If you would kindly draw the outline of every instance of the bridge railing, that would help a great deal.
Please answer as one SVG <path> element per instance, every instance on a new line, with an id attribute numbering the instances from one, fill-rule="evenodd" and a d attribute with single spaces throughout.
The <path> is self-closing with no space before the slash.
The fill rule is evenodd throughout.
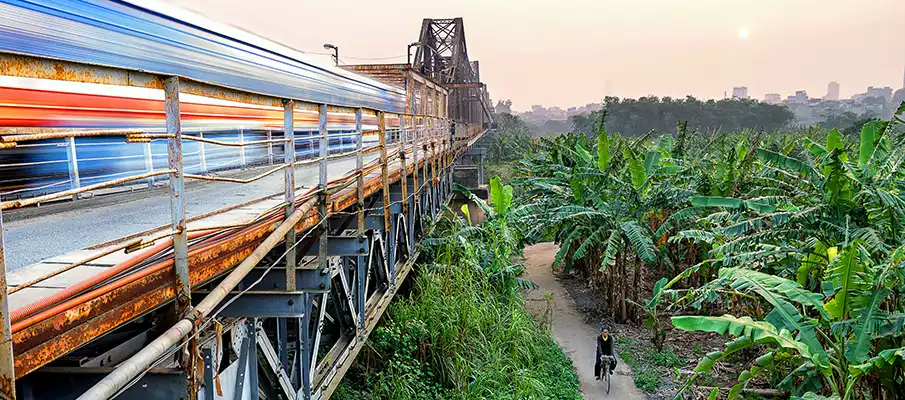
<path id="1" fill-rule="evenodd" d="M 176 291 L 177 314 L 184 315 L 190 308 L 192 291 L 187 263 L 190 232 L 187 228 L 185 180 L 192 179 L 238 183 L 249 183 L 282 171 L 284 175 L 285 216 L 291 215 L 304 197 L 318 196 L 318 214 L 321 221 L 328 216 L 328 193 L 356 184 L 359 203 L 364 189 L 363 177 L 375 169 L 380 169 L 386 219 L 390 216 L 389 181 L 390 163 L 401 162 L 403 178 L 408 171 L 405 164 L 410 157 L 415 166 L 413 174 L 416 183 L 437 178 L 437 168 L 428 168 L 428 162 L 439 163 L 451 156 L 451 152 L 481 133 L 478 127 L 457 126 L 454 132 L 450 132 L 451 120 L 424 114 L 396 114 L 372 109 L 341 107 L 307 102 L 297 99 L 273 99 L 261 94 L 239 92 L 226 88 L 214 87 L 177 76 L 155 76 L 154 80 L 162 82 L 165 95 L 165 129 L 113 130 L 75 130 L 28 133 L 0 133 L 0 153 L 18 148 L 35 148 L 66 143 L 70 188 L 29 198 L 14 199 L 0 203 L 0 232 L 2 232 L 2 211 L 27 207 L 114 186 L 137 182 L 167 181 L 172 224 L 155 238 L 172 237 L 173 269 L 177 278 Z M 266 139 L 245 141 L 241 130 L 237 142 L 183 131 L 181 126 L 180 93 L 227 93 L 229 97 L 255 97 L 258 103 L 282 103 L 284 118 L 283 131 L 270 130 Z M 48 309 L 74 297 L 79 291 L 70 291 L 63 295 L 52 297 L 37 306 L 31 305 L 25 310 L 17 310 L 9 317 L 7 292 L 0 293 L 0 312 L 5 317 L 0 322 L 0 334 L 5 340 L 0 348 L 0 381 L 20 377 L 46 363 L 47 359 L 17 360 L 12 353 L 12 336 L 30 328 L 22 322 L 37 323 L 49 317 Z M 83 182 L 79 174 L 78 145 L 90 147 L 90 143 L 76 143 L 81 138 L 102 138 L 107 141 L 124 137 L 124 142 L 142 147 L 145 168 L 127 171 L 111 176 L 96 176 Z M 248 178 L 216 176 L 209 173 L 220 168 L 206 165 L 210 147 L 238 148 L 239 164 L 250 164 L 245 149 L 267 146 L 267 170 Z M 293 167 L 318 163 L 319 169 L 317 188 L 299 196 Z M 356 157 L 356 169 L 332 184 L 327 180 L 328 162 L 331 158 Z M 296 113 L 313 111 L 317 119 L 315 129 L 303 137 L 297 137 Z M 335 133 L 330 133 L 328 124 L 329 114 L 354 117 L 354 126 L 350 129 L 337 128 Z M 339 147 L 331 154 L 328 140 L 339 137 L 353 139 L 354 151 Z M 156 163 L 150 144 L 166 142 L 166 166 Z M 297 264 L 292 251 L 287 251 L 287 290 L 295 288 L 293 267 Z M 0 284 L 6 287 L 2 237 L 0 237 Z M 318 154 L 297 159 L 299 143 L 309 145 L 308 152 Z M 55 276 L 51 274 L 14 288 L 13 293 Z M 200 157 L 197 174 L 184 161 L 193 156 Z M 365 155 L 379 151 L 379 159 L 370 165 L 364 164 Z M 86 264 L 92 260 L 86 259 L 61 268 L 55 274 Z M 286 236 L 287 246 L 296 244 L 295 229 Z M 374 126 L 366 130 L 363 122 L 367 117 L 376 120 Z M 87 161 L 112 161 L 118 158 L 98 156 Z M 120 251 L 136 243 L 129 241 L 115 248 Z M 385 126 L 388 116 L 394 120 L 396 128 Z M 194 143 L 194 151 L 184 151 L 184 145 Z M 271 149 L 283 147 L 282 162 L 278 162 L 280 152 Z M 417 201 L 419 193 L 404 194 L 403 198 L 414 197 Z M 93 286 L 90 281 L 82 283 L 83 289 Z M 365 138 L 377 136 L 370 144 Z M 419 174 L 419 159 L 424 167 Z M 326 241 L 326 229 L 320 238 Z M 326 264 L 325 255 L 320 262 Z"/>

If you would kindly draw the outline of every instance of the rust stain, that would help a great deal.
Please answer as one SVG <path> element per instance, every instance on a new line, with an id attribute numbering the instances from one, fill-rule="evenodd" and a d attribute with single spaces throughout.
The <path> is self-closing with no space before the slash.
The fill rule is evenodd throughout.
<path id="1" fill-rule="evenodd" d="M 49 340 L 18 354 L 15 361 L 16 377 L 17 379 L 54 360 L 63 354 L 68 353 L 95 338 L 119 326 L 125 321 L 130 320 L 152 310 L 174 296 L 174 290 L 172 285 L 166 285 L 143 293 L 132 301 L 111 309 L 66 331 L 54 336 L 54 340 Z"/>
<path id="2" fill-rule="evenodd" d="M 126 323 L 175 299 L 174 272 L 173 268 L 165 268 L 24 329 L 13 335 L 13 343 L 15 355 L 16 377 L 21 377 Z M 274 217 L 239 231 L 198 249 L 190 249 L 188 260 L 191 286 L 201 285 L 225 273 L 248 256 L 281 221 L 283 217 Z M 357 205 L 357 188 L 349 187 L 331 196 L 332 203 L 328 207 L 333 213 Z M 380 174 L 373 174 L 365 180 L 364 195 L 369 196 L 382 190 L 382 180 Z M 296 227 L 296 231 L 304 231 L 317 224 L 318 218 L 316 210 L 312 210 Z M 418 168 L 426 165 L 431 160 L 419 159 L 419 163 L 406 165 L 406 169 L 413 172 Z M 396 168 L 387 175 L 391 182 L 398 181 L 402 175 L 401 168 Z"/>
<path id="3" fill-rule="evenodd" d="M 14 382 L 12 378 L 8 376 L 2 376 L 0 379 L 0 392 L 4 399 L 15 399 L 14 392 Z"/>

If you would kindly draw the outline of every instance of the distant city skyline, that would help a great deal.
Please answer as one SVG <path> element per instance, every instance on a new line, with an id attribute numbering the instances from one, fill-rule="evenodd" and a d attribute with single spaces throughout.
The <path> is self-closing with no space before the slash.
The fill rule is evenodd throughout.
<path id="1" fill-rule="evenodd" d="M 855 89 L 849 96 L 841 96 L 841 84 L 835 81 L 830 81 L 826 87 L 826 95 L 818 97 L 811 96 L 807 90 L 796 90 L 789 94 L 774 92 L 764 93 L 762 97 L 757 97 L 750 95 L 748 86 L 734 86 L 731 91 L 724 91 L 723 95 L 717 99 L 753 99 L 771 104 L 779 104 L 785 101 L 806 101 L 810 99 L 818 99 L 834 101 L 853 99 L 858 100 L 868 97 L 881 97 L 890 99 L 897 90 L 905 90 L 905 68 L 903 68 L 903 87 L 882 86 L 868 86 L 862 89 Z M 571 110 L 576 109 L 584 109 L 591 105 L 601 104 L 602 102 L 595 102 L 579 105 L 533 104 L 527 109 L 520 109 L 513 104 L 512 111 L 517 112 L 539 111 L 538 108 Z M 675 98 L 684 98 L 685 96 L 678 97 L 668 96 Z M 666 96 L 656 96 L 661 98 Z"/>

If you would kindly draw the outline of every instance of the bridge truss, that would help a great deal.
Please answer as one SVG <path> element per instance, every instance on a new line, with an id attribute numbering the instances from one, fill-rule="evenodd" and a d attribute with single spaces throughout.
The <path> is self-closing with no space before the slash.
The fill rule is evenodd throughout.
<path id="1" fill-rule="evenodd" d="M 492 107 L 485 85 L 481 83 L 479 62 L 469 59 L 465 37 L 463 18 L 441 19 L 427 19 L 423 20 L 413 67 L 417 71 L 444 85 L 450 91 L 449 106 L 449 115 L 455 120 L 478 124 L 492 124 Z"/>
<path id="2" fill-rule="evenodd" d="M 86 249 L 49 273 L 0 292 L 0 336 L 0 397 L 30 399 L 55 398 L 105 399 L 120 396 L 131 399 L 328 399 L 418 259 L 416 245 L 451 194 L 453 165 L 484 133 L 483 124 L 449 115 L 451 91 L 427 76 L 411 72 L 405 79 L 406 112 L 354 105 L 354 95 L 340 105 L 209 82 L 191 74 L 151 73 L 116 65 L 101 66 L 63 59 L 0 51 L 0 76 L 157 90 L 163 95 L 144 112 L 151 126 L 100 130 L 47 128 L 0 130 L 0 152 L 53 140 L 100 137 L 141 145 L 159 139 L 167 142 L 167 168 L 30 198 L 0 202 L 0 232 L 3 224 L 2 212 L 67 198 L 111 186 L 154 178 L 167 180 L 172 224 Z M 183 146 L 189 143 L 231 147 L 264 145 L 282 148 L 283 160 L 252 178 L 236 178 L 186 173 Z M 201 96 L 231 106 L 211 113 L 258 111 L 258 119 L 283 117 L 266 142 L 224 142 L 182 129 L 204 110 L 188 100 Z M 265 197 L 210 214 L 187 218 L 187 179 L 235 184 L 249 183 L 276 174 L 285 176 L 281 198 Z M 42 283 L 91 267 L 106 266 L 103 272 L 77 279 L 10 312 L 10 302 L 39 292 Z M 337 179 L 327 180 L 330 161 L 346 157 L 355 158 L 355 168 Z M 307 165 L 317 169 L 318 183 L 306 188 L 295 181 L 296 168 Z M 302 131 L 318 156 L 304 160 L 296 160 L 297 136 Z M 331 152 L 328 140 L 338 137 L 355 138 L 354 151 Z M 8 285 L 0 234 L 0 284 Z M 376 137 L 376 144 L 365 147 L 366 137 Z M 369 153 L 380 154 L 374 161 L 364 162 Z"/>

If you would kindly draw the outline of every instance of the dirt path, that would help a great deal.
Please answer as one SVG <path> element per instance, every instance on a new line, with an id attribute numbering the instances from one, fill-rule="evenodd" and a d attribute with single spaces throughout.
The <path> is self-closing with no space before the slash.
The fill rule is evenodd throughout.
<path id="1" fill-rule="evenodd" d="M 587 324 L 577 310 L 574 302 L 553 274 L 550 267 L 558 248 L 553 243 L 543 243 L 528 247 L 524 251 L 526 272 L 524 277 L 538 284 L 540 288 L 525 294 L 529 301 L 543 299 L 546 292 L 550 292 L 555 300 L 555 308 L 553 316 L 553 334 L 560 345 L 573 362 L 579 379 L 582 392 L 586 399 L 620 399 L 643 400 L 647 397 L 634 385 L 629 367 L 620 359 L 613 379 L 610 393 L 606 394 L 603 383 L 594 379 L 593 366 L 596 349 L 594 338 L 598 329 Z"/>

